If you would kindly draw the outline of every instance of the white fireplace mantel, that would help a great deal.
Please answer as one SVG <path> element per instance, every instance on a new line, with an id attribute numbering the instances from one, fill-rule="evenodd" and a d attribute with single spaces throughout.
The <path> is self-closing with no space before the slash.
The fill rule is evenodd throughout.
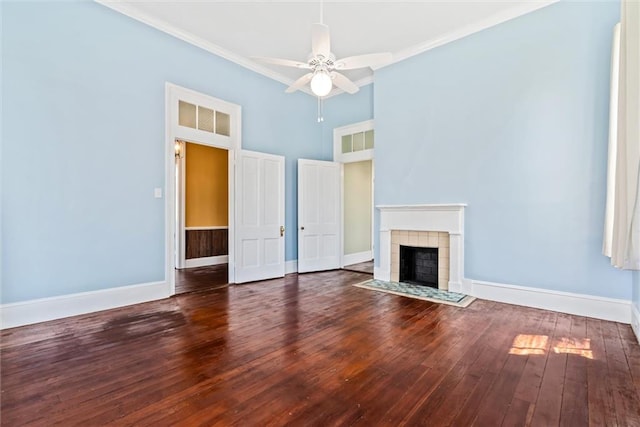
<path id="1" fill-rule="evenodd" d="M 449 291 L 469 293 L 464 284 L 464 211 L 466 204 L 457 203 L 455 204 L 430 204 L 408 205 L 381 205 L 375 206 L 380 212 L 380 263 L 374 274 L 376 279 L 389 281 L 391 276 L 391 231 L 395 230 L 448 232 L 450 237 L 449 286 Z"/>

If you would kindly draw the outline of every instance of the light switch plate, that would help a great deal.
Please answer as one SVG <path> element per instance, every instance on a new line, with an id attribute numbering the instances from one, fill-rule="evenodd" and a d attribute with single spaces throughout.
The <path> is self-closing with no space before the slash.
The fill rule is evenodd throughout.
<path id="1" fill-rule="evenodd" d="M 162 189 L 160 188 L 155 188 L 154 191 L 154 197 L 157 198 L 162 198 Z"/>

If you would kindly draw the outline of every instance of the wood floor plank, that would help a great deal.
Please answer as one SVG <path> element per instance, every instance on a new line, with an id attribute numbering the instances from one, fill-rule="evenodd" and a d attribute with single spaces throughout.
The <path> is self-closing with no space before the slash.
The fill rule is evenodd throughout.
<path id="1" fill-rule="evenodd" d="M 533 416 L 531 423 L 532 426 L 542 426 L 559 425 L 564 387 L 564 381 L 567 359 L 567 354 L 557 352 L 554 348 L 555 342 L 569 336 L 571 325 L 571 316 L 560 312 L 557 316 L 556 325 L 552 336 L 550 337 L 551 343 L 542 381 L 539 391 Z"/>
<path id="2" fill-rule="evenodd" d="M 555 328 L 557 313 L 538 310 L 539 321 L 528 329 L 523 330 L 524 334 L 520 334 L 515 338 L 520 341 L 515 343 L 514 352 L 526 357 L 526 363 L 514 393 L 514 398 L 508 410 L 502 425 L 506 427 L 514 425 L 527 425 L 531 422 L 544 372 L 550 348 L 550 339 Z"/>
<path id="3" fill-rule="evenodd" d="M 634 384 L 629 365 L 623 348 L 618 329 L 616 324 L 612 322 L 602 322 L 602 332 L 606 355 L 608 378 L 609 383 L 613 392 L 613 399 L 616 411 L 616 417 L 619 425 L 635 425 L 640 426 L 640 398 Z"/>
<path id="4" fill-rule="evenodd" d="M 299 275 L 243 285 L 220 287 L 221 269 L 213 269 L 208 279 L 206 269 L 183 277 L 180 285 L 189 292 L 169 299 L 1 331 L 0 336 L 0 413 L 2 426 L 97 425 L 138 426 L 179 425 L 265 425 L 454 426 L 487 425 L 633 425 L 640 422 L 640 349 L 628 325 L 479 300 L 464 309 L 372 291 L 351 286 L 372 276 L 358 272 L 336 271 Z"/>
<path id="5" fill-rule="evenodd" d="M 491 330 L 491 334 L 483 339 L 478 349 L 480 353 L 477 361 L 468 373 L 478 378 L 476 385 L 470 392 L 458 411 L 453 421 L 455 425 L 472 425 L 483 410 L 493 412 L 492 406 L 484 406 L 489 394 L 494 388 L 496 381 L 500 380 L 500 374 L 503 370 L 513 343 L 514 337 L 518 335 L 515 331 L 519 331 L 524 327 L 525 316 L 518 316 L 514 315 L 519 311 L 518 307 L 492 303 L 491 311 L 502 314 L 498 317 L 511 319 L 509 323 L 504 323 L 495 318 Z M 489 401 L 493 402 L 496 397 L 495 393 Z M 505 398 L 508 403 L 512 398 Z"/>
<path id="6" fill-rule="evenodd" d="M 587 336 L 586 319 L 578 316 L 571 317 L 571 325 L 570 334 L 558 344 L 565 346 L 558 350 L 567 352 L 567 360 L 560 418 L 561 425 L 589 425 L 589 415 L 588 408 L 585 404 L 588 398 L 587 361 L 592 358 L 591 341 Z"/>
<path id="7" fill-rule="evenodd" d="M 617 325 L 623 350 L 627 359 L 631 376 L 632 376 L 633 382 L 637 392 L 640 392 L 640 346 L 630 325 L 626 325 L 618 323 Z"/>
<path id="8" fill-rule="evenodd" d="M 618 426 L 614 401 L 614 395 L 609 378 L 607 362 L 606 350 L 602 333 L 602 321 L 595 319 L 586 319 L 587 335 L 589 337 L 593 354 L 593 359 L 587 361 L 587 402 L 589 422 L 589 426 Z"/>

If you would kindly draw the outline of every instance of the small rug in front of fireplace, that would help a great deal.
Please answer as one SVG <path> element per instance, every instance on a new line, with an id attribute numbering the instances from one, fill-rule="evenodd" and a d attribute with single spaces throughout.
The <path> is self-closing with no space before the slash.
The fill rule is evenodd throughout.
<path id="1" fill-rule="evenodd" d="M 436 289 L 431 287 L 400 282 L 389 282 L 375 279 L 371 279 L 354 285 L 354 286 L 362 288 L 384 292 L 407 297 L 462 307 L 466 307 L 474 301 L 474 297 L 463 294 Z"/>

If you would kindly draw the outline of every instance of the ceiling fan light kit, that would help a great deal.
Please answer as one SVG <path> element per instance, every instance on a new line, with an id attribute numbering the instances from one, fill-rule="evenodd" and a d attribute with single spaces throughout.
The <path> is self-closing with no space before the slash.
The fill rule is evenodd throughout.
<path id="1" fill-rule="evenodd" d="M 310 82 L 310 86 L 311 90 L 315 95 L 319 97 L 323 97 L 329 94 L 333 88 L 333 84 L 330 75 L 324 70 L 320 70 L 315 72 Z"/>

